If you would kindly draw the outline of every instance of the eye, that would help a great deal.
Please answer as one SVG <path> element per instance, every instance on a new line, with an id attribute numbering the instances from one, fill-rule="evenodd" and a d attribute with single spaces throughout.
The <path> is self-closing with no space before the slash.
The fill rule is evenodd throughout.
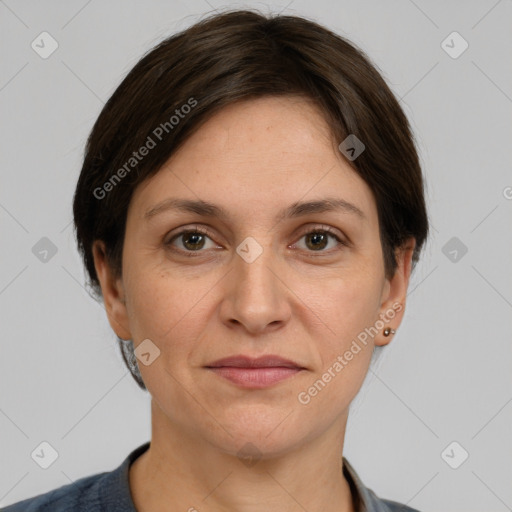
<path id="1" fill-rule="evenodd" d="M 164 244 L 172 249 L 187 256 L 195 256 L 202 252 L 203 249 L 214 249 L 220 247 L 213 242 L 210 232 L 205 228 L 197 226 L 196 227 L 183 229 L 174 235 Z M 322 226 L 317 228 L 309 230 L 300 237 L 306 242 L 302 245 L 299 243 L 293 244 L 300 249 L 308 252 L 329 253 L 338 249 L 342 246 L 349 245 L 341 239 L 329 226 Z"/>
<path id="2" fill-rule="evenodd" d="M 336 250 L 336 247 L 348 245 L 329 227 L 325 225 L 320 228 L 316 228 L 307 232 L 301 236 L 301 240 L 304 239 L 304 245 L 296 244 L 294 245 L 299 245 L 299 248 L 311 252 L 332 252 L 329 250 L 324 250 L 327 248 Z M 332 242 L 330 248 L 329 246 L 330 242 Z"/>
<path id="3" fill-rule="evenodd" d="M 218 247 L 211 239 L 208 230 L 198 227 L 185 229 L 175 234 L 169 240 L 165 242 L 165 246 L 171 246 L 172 248 L 185 253 L 189 253 L 186 255 L 194 256 L 190 253 L 198 252 L 201 252 L 202 249 L 209 249 Z M 208 241 L 210 242 L 210 246 L 208 246 Z"/>

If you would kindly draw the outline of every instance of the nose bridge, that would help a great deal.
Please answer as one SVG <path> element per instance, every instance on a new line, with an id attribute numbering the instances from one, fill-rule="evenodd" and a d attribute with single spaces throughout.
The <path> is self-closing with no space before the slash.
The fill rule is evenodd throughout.
<path id="1" fill-rule="evenodd" d="M 259 297 L 267 301 L 273 297 L 275 290 L 275 276 L 271 269 L 275 264 L 276 257 L 273 253 L 269 237 L 264 240 L 260 237 L 260 242 L 252 237 L 248 237 L 236 248 L 237 256 L 235 259 L 235 271 L 237 279 L 237 292 L 253 300 Z"/>
<path id="2" fill-rule="evenodd" d="M 260 331 L 271 323 L 275 324 L 286 319 L 289 313 L 289 307 L 287 301 L 286 289 L 276 276 L 277 258 L 273 251 L 270 236 L 260 241 L 248 236 L 237 248 L 233 263 L 234 267 L 231 276 L 231 283 L 229 296 L 225 298 L 229 306 L 225 311 L 228 321 L 243 324 L 250 331 Z"/>

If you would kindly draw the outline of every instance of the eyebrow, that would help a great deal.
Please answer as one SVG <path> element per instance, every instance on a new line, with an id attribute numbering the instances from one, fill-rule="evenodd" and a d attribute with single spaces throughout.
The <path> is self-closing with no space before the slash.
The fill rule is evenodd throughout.
<path id="1" fill-rule="evenodd" d="M 355 205 L 343 199 L 339 198 L 328 197 L 323 199 L 304 202 L 295 202 L 280 212 L 275 219 L 278 221 L 294 218 L 316 213 L 337 212 L 341 212 L 355 215 L 363 220 L 367 220 L 365 215 L 361 209 Z M 194 200 L 174 198 L 168 198 L 147 210 L 144 215 L 145 220 L 149 220 L 161 213 L 171 210 L 176 210 L 195 214 L 206 217 L 215 217 L 226 221 L 229 217 L 228 212 L 221 207 L 212 203 L 201 200 Z"/>

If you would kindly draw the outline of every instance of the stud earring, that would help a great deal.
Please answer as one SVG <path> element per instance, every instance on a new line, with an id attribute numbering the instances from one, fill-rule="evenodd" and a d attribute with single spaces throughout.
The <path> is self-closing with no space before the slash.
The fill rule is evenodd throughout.
<path id="1" fill-rule="evenodd" d="M 383 332 L 384 336 L 389 336 L 391 334 L 395 334 L 396 332 L 395 330 L 388 327 Z"/>

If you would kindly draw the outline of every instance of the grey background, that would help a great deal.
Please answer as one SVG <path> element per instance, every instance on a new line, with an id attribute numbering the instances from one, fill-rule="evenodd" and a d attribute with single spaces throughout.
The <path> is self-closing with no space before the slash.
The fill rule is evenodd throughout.
<path id="1" fill-rule="evenodd" d="M 1 161 L 0 214 L 1 228 L 0 304 L 1 318 L 0 397 L 0 507 L 65 484 L 91 474 L 116 468 L 130 451 L 150 438 L 149 395 L 139 390 L 124 367 L 103 308 L 84 290 L 84 273 L 75 246 L 71 222 L 71 200 L 81 164 L 85 139 L 104 103 L 142 54 L 163 38 L 186 27 L 216 8 L 244 6 L 311 17 L 348 38 L 367 52 L 397 94 L 415 130 L 427 181 L 432 236 L 411 281 L 405 320 L 394 339 L 370 373 L 353 406 L 346 437 L 345 454 L 367 485 L 380 496 L 403 502 L 422 511 L 512 511 L 512 360 L 511 356 L 512 260 L 512 217 L 511 128 L 512 122 L 511 1 L 357 1 L 297 0 L 278 3 L 202 1 L 73 1 L 36 2 L 0 0 L 0 39 L 3 58 L 0 71 Z M 49 32 L 60 46 L 48 59 L 42 59 L 30 46 L 43 30 Z M 45 471 L 29 455 L 45 440 L 57 450 L 59 458 Z M 470 454 L 458 469 L 450 468 L 440 453 L 455 440 Z M 455 30 L 470 44 L 457 59 L 450 57 L 440 44 Z M 45 236 L 58 251 L 41 262 L 37 244 Z M 448 451 L 453 461 L 460 455 Z"/>

